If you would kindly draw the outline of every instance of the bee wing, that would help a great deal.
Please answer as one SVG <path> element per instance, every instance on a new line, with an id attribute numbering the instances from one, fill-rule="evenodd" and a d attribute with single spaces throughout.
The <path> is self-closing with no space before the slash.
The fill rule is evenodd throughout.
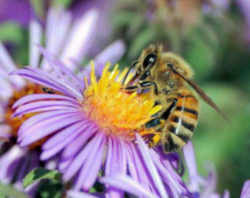
<path id="1" fill-rule="evenodd" d="M 191 80 L 184 77 L 186 76 L 184 76 L 178 72 L 173 68 L 172 69 L 172 70 L 187 82 L 205 102 L 218 112 L 225 120 L 229 121 L 229 119 L 227 117 L 219 108 L 207 94 L 194 82 Z"/>

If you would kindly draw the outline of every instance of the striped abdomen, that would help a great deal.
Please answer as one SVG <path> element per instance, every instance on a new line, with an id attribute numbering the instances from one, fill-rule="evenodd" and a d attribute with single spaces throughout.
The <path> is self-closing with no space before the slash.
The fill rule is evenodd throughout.
<path id="1" fill-rule="evenodd" d="M 184 146 L 192 136 L 195 128 L 196 128 L 198 120 L 199 108 L 199 102 L 196 98 L 192 93 L 191 91 L 187 90 L 182 90 L 177 96 L 177 101 L 167 120 L 166 119 L 166 124 L 162 132 L 163 138 L 162 138 L 164 150 L 167 152 L 173 151 Z"/>

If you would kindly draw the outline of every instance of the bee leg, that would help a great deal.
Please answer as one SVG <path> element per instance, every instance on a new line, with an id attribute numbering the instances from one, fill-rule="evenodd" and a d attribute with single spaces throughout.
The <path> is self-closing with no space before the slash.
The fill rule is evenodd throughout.
<path id="1" fill-rule="evenodd" d="M 177 102 L 177 100 L 178 99 L 175 98 L 171 99 L 172 101 L 171 105 L 164 111 L 163 112 L 161 116 L 161 119 L 167 120 L 170 114 L 175 107 Z"/>
<path id="2" fill-rule="evenodd" d="M 158 95 L 159 93 L 158 88 L 156 83 L 152 81 L 142 81 L 144 82 L 139 82 L 139 86 L 140 85 L 142 89 L 146 89 L 152 87 L 153 86 L 154 87 L 154 91 L 155 95 Z"/>
<path id="3" fill-rule="evenodd" d="M 134 92 L 138 90 L 140 88 L 136 85 L 131 85 L 133 86 L 128 86 L 124 88 L 127 92 Z"/>
<path id="4" fill-rule="evenodd" d="M 151 135 L 148 139 L 148 146 L 151 148 L 156 146 L 156 144 L 157 146 L 160 141 L 161 137 L 161 135 L 159 134 L 153 134 L 155 135 Z"/>
<path id="5" fill-rule="evenodd" d="M 183 142 L 181 141 L 180 140 L 175 134 L 171 133 L 165 131 L 165 132 L 161 133 L 163 134 L 162 140 L 161 138 L 162 142 L 163 151 L 166 153 L 172 152 L 176 152 L 177 150 L 183 146 L 184 146 Z"/>
<path id="6" fill-rule="evenodd" d="M 161 124 L 161 119 L 160 118 L 156 118 L 154 119 L 153 119 L 147 122 L 145 125 L 146 128 L 153 128 Z"/>
<path id="7" fill-rule="evenodd" d="M 131 65 L 130 66 L 122 81 L 122 85 L 124 85 L 129 74 L 133 67 L 135 67 L 135 65 L 139 62 L 137 61 L 136 61 Z M 132 79 L 129 81 L 132 81 L 136 79 L 139 75 L 137 72 Z"/>

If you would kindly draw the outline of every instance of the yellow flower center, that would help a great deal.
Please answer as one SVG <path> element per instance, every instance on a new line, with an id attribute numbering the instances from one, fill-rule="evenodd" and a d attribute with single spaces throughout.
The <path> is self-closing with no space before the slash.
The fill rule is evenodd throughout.
<path id="1" fill-rule="evenodd" d="M 120 73 L 117 64 L 111 73 L 109 70 L 111 68 L 107 64 L 99 80 L 97 81 L 94 68 L 94 64 L 92 63 L 92 70 L 90 78 L 90 83 L 85 81 L 87 89 L 84 92 L 84 99 L 82 103 L 83 110 L 90 120 L 94 121 L 107 135 L 112 135 L 121 137 L 132 142 L 135 138 L 135 133 L 139 133 L 143 136 L 156 136 L 159 140 L 159 133 L 151 129 L 147 129 L 144 127 L 146 123 L 152 119 L 152 115 L 158 112 L 161 108 L 159 105 L 155 106 L 155 101 L 150 93 L 138 94 L 135 92 L 131 94 L 126 92 L 123 88 L 122 81 L 127 71 L 126 69 Z M 128 80 L 132 78 L 132 74 L 128 76 Z"/>

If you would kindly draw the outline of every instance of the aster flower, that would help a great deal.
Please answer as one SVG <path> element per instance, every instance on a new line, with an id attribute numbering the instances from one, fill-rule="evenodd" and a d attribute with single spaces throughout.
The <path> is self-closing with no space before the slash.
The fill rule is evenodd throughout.
<path id="1" fill-rule="evenodd" d="M 35 94 L 23 97 L 15 103 L 13 107 L 15 110 L 14 116 L 21 116 L 31 113 L 35 113 L 35 115 L 25 121 L 19 129 L 18 136 L 18 140 L 21 146 L 28 146 L 44 138 L 48 139 L 42 146 L 41 160 L 47 160 L 56 156 L 60 157 L 58 167 L 63 174 L 64 181 L 70 181 L 74 183 L 74 189 L 88 191 L 98 179 L 100 174 L 109 177 L 121 173 L 128 175 L 141 184 L 150 192 L 160 197 L 177 197 L 184 196 L 191 197 L 191 194 L 179 174 L 176 170 L 178 166 L 178 159 L 174 154 L 166 155 L 159 152 L 157 148 L 148 149 L 140 136 L 146 137 L 152 135 L 156 138 L 158 134 L 152 130 L 148 131 L 142 127 L 145 123 L 151 119 L 151 116 L 161 109 L 159 106 L 154 106 L 154 100 L 150 97 L 150 93 L 146 93 L 142 97 L 135 94 L 128 94 L 123 91 L 121 81 L 126 71 L 121 72 L 115 67 L 113 71 L 109 71 L 110 67 L 106 66 L 101 73 L 95 73 L 93 63 L 89 83 L 86 76 L 85 81 L 81 80 L 66 69 L 62 62 L 58 61 L 45 50 L 41 49 L 46 59 L 54 69 L 53 72 L 48 73 L 38 69 L 29 67 L 16 71 L 15 73 L 33 82 L 52 89 L 61 94 Z M 106 192 L 107 196 L 116 197 L 123 197 L 123 191 L 106 185 Z M 143 152 L 144 148 L 150 151 Z M 95 76 L 100 76 L 99 81 Z M 36 133 L 32 133 L 35 129 Z"/>
<path id="2" fill-rule="evenodd" d="M 40 146 L 45 140 L 40 141 L 25 148 L 22 148 L 16 144 L 17 131 L 24 120 L 33 115 L 30 114 L 19 118 L 12 118 L 12 112 L 11 105 L 22 96 L 34 93 L 43 93 L 43 87 L 34 83 L 30 83 L 17 76 L 10 77 L 8 74 L 18 68 L 2 44 L 0 44 L 0 97 L 0 126 L 1 130 L 0 135 L 1 146 L 0 159 L 0 182 L 9 183 L 15 183 L 15 185 L 21 188 L 21 182 L 24 176 L 34 167 L 43 165 L 39 159 L 40 151 Z M 77 69 L 77 63 L 84 56 L 84 47 L 87 43 L 88 39 L 90 39 L 91 33 L 95 27 L 96 20 L 98 19 L 98 10 L 89 10 L 80 18 L 74 21 L 73 21 L 70 13 L 60 8 L 50 8 L 46 24 L 46 48 L 53 53 L 53 56 L 59 57 L 67 66 L 67 71 Z M 35 20 L 31 20 L 30 27 L 30 50 L 29 63 L 33 69 L 39 67 L 44 71 L 50 69 L 46 61 L 44 60 L 40 63 L 40 52 L 37 45 L 40 44 L 43 33 L 41 25 Z M 108 56 L 112 60 L 116 60 L 123 54 L 124 46 L 121 41 L 117 41 L 112 44 L 99 55 L 97 55 L 97 59 L 101 61 L 105 61 L 105 57 L 102 56 L 108 54 L 115 49 L 118 53 Z M 50 166 L 51 162 L 47 165 Z"/>

